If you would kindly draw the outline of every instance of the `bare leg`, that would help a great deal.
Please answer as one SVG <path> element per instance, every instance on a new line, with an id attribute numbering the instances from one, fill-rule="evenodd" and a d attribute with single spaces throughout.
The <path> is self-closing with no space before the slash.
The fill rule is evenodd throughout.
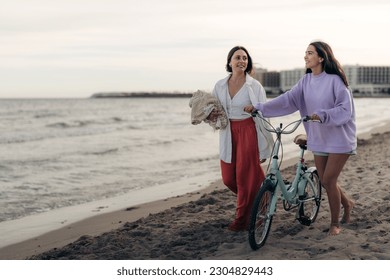
<path id="1" fill-rule="evenodd" d="M 341 188 L 339 184 L 338 183 L 338 187 L 341 195 L 341 203 L 344 209 L 343 218 L 342 216 L 341 222 L 346 224 L 350 223 L 350 215 L 351 211 L 354 206 L 355 203 L 346 196 L 346 195 Z"/>
<path id="2" fill-rule="evenodd" d="M 341 206 L 342 202 L 344 207 L 348 208 L 348 210 L 344 216 L 348 220 L 351 207 L 350 206 L 350 201 L 341 190 L 337 183 L 338 177 L 346 162 L 350 155 L 344 154 L 329 154 L 329 156 L 314 156 L 316 166 L 319 173 L 320 179 L 323 185 L 327 192 L 331 215 L 331 222 L 328 235 L 338 235 L 341 230 L 339 224 L 339 219 Z"/>

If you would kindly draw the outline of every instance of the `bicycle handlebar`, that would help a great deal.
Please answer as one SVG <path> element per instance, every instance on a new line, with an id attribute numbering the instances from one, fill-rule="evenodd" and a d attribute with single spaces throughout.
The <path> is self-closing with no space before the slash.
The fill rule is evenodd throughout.
<path id="1" fill-rule="evenodd" d="M 282 124 L 279 125 L 281 126 L 277 129 L 266 119 L 262 116 L 260 112 L 256 111 L 255 111 L 251 113 L 252 118 L 253 117 L 257 117 L 261 119 L 262 121 L 267 123 L 271 128 L 270 128 L 265 125 L 264 124 L 264 128 L 268 131 L 272 133 L 289 134 L 293 133 L 298 127 L 302 122 L 316 121 L 317 120 L 313 120 L 310 116 L 306 116 L 298 120 L 294 121 L 290 123 L 282 129 Z M 291 129 L 286 131 L 285 129 L 295 123 L 294 127 Z"/>

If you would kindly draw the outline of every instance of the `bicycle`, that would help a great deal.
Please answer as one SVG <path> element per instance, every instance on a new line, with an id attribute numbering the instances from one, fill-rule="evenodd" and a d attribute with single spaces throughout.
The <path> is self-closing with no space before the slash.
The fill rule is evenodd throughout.
<path id="1" fill-rule="evenodd" d="M 296 169 L 296 173 L 292 183 L 283 179 L 280 169 L 281 160 L 279 164 L 279 151 L 282 146 L 281 138 L 282 134 L 290 134 L 294 132 L 303 121 L 311 121 L 308 116 L 292 122 L 283 128 L 283 124 L 276 128 L 256 111 L 252 115 L 260 118 L 265 125 L 263 126 L 270 132 L 276 134 L 270 163 L 269 164 L 267 174 L 256 196 L 252 207 L 249 228 L 248 232 L 250 245 L 253 250 L 257 250 L 264 245 L 269 234 L 273 218 L 276 212 L 278 201 L 282 201 L 284 210 L 289 211 L 293 209 L 297 209 L 296 218 L 302 225 L 308 226 L 314 222 L 318 214 L 321 201 L 321 183 L 316 168 L 307 166 L 304 159 L 304 153 L 307 148 L 305 140 L 303 144 L 299 144 L 300 149 L 299 160 Z M 295 125 L 289 130 L 285 130 L 292 125 Z M 283 150 L 281 156 L 283 156 Z"/>

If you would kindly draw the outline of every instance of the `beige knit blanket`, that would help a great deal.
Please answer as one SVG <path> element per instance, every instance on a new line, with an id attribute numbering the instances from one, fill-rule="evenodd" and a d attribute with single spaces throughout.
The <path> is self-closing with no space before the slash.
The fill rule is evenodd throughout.
<path id="1" fill-rule="evenodd" d="M 214 130 L 223 129 L 227 127 L 228 121 L 226 114 L 221 104 L 218 99 L 209 93 L 199 90 L 194 93 L 190 99 L 189 104 L 191 111 L 191 123 L 194 125 L 200 124 L 202 121 L 209 124 Z M 221 113 L 215 121 L 208 120 L 207 118 L 214 109 Z"/>

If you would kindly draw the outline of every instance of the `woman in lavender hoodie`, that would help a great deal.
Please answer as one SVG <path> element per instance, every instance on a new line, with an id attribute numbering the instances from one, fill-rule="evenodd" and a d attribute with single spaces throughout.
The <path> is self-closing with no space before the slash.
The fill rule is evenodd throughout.
<path id="1" fill-rule="evenodd" d="M 328 235 L 336 235 L 340 233 L 339 217 L 342 205 L 344 209 L 341 223 L 349 223 L 351 210 L 354 204 L 345 194 L 338 183 L 338 178 L 349 156 L 356 153 L 357 141 L 356 135 L 355 112 L 352 93 L 348 88 L 348 84 L 345 73 L 336 59 L 330 46 L 324 42 L 318 41 L 309 44 L 305 53 L 306 73 L 292 89 L 266 103 L 259 103 L 254 106 L 250 105 L 243 108 L 248 113 L 258 109 L 264 117 L 275 117 L 290 114 L 299 110 L 302 117 L 308 115 L 320 122 L 309 122 L 304 124 L 307 135 L 307 141 L 308 149 L 314 153 L 314 160 L 323 186 L 327 192 L 331 215 L 331 221 Z"/>

